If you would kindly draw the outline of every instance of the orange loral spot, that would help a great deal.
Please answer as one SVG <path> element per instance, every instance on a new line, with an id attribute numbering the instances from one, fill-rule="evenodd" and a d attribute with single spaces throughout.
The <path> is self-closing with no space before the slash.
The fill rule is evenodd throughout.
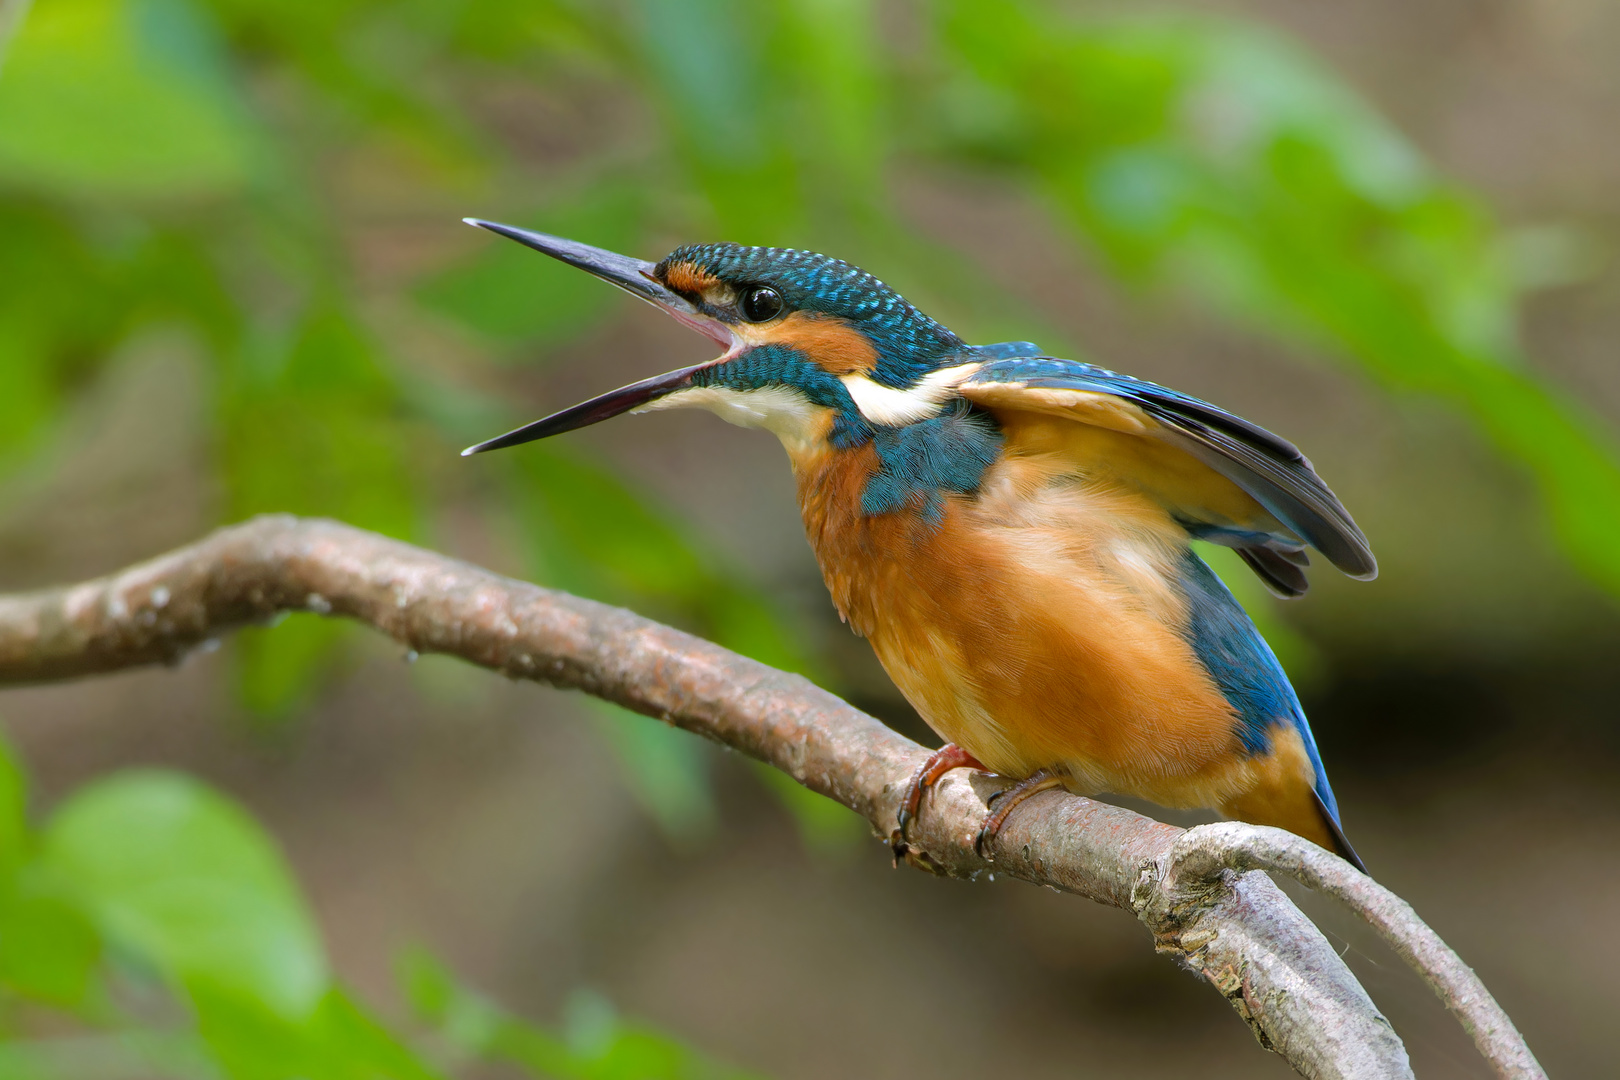
<path id="1" fill-rule="evenodd" d="M 870 341 L 857 329 L 844 320 L 819 313 L 799 311 L 793 313 L 780 321 L 756 328 L 741 327 L 740 332 L 754 344 L 785 344 L 800 350 L 825 371 L 838 376 L 870 372 L 876 367 L 878 356 Z"/>
<path id="2" fill-rule="evenodd" d="M 690 263 L 677 263 L 667 268 L 665 275 L 665 284 L 674 291 L 686 294 L 699 294 L 712 287 L 719 284 L 719 280 L 711 274 Z"/>

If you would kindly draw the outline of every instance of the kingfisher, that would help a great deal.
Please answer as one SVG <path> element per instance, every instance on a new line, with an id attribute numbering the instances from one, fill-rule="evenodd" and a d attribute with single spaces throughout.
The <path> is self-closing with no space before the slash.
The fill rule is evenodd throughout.
<path id="1" fill-rule="evenodd" d="M 1190 545 L 1195 539 L 1232 548 L 1272 592 L 1288 598 L 1305 594 L 1309 547 L 1351 578 L 1371 579 L 1377 568 L 1367 539 L 1306 458 L 1291 442 L 1203 400 L 1092 364 L 1050 356 L 1028 341 L 971 346 L 872 275 L 848 263 L 805 250 L 720 243 L 681 246 L 656 264 L 526 229 L 470 218 L 466 221 L 581 269 L 661 309 L 724 349 L 717 358 L 634 382 L 469 448 L 473 455 L 567 432 L 629 412 L 698 407 L 777 436 L 789 456 L 806 534 L 839 615 L 870 644 L 899 691 L 946 744 L 928 758 L 905 789 L 892 841 L 899 856 L 928 789 L 951 769 L 968 766 L 1017 781 L 992 802 L 978 840 L 981 849 L 1023 799 L 1048 788 L 1135 796 L 1169 808 L 1208 808 L 1244 822 L 1284 828 L 1366 869 L 1347 840 L 1319 750 L 1294 689 L 1246 611 Z"/>

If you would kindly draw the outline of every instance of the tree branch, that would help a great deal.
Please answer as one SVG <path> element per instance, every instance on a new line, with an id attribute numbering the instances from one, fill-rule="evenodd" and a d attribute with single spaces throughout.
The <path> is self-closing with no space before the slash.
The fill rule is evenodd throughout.
<path id="1" fill-rule="evenodd" d="M 907 780 L 925 756 L 924 749 L 800 677 L 772 669 L 626 611 L 494 575 L 486 570 L 334 522 L 273 516 L 218 531 L 195 544 L 106 578 L 56 590 L 0 599 L 0 683 L 42 682 L 178 660 L 222 632 L 294 609 L 346 616 L 370 624 L 415 651 L 447 653 L 508 675 L 590 693 L 743 751 L 854 810 L 887 838 Z M 1413 1075 L 1401 1041 L 1324 937 L 1261 870 L 1279 871 L 1342 900 L 1386 937 L 1461 1019 L 1500 1077 L 1544 1077 L 1510 1021 L 1467 967 L 1399 898 L 1319 848 L 1277 830 L 1225 823 L 1183 831 L 1114 806 L 1057 792 L 1044 793 L 1017 810 L 991 845 L 992 864 L 974 853 L 974 838 L 995 782 L 960 769 L 938 784 L 913 829 L 911 863 L 932 872 L 970 878 L 992 870 L 1133 911 L 1153 934 L 1156 948 L 1203 978 L 1228 1000 L 1261 1041 L 1309 1078 L 1393 1078 Z"/>
<path id="2" fill-rule="evenodd" d="M 1164 883 L 1168 893 L 1191 888 L 1193 895 L 1229 870 L 1241 873 L 1257 870 L 1280 872 L 1308 887 L 1338 899 L 1371 926 L 1426 981 L 1449 1010 L 1456 1015 L 1481 1052 L 1503 1077 L 1538 1077 L 1544 1075 L 1516 1027 L 1472 971 L 1402 898 L 1325 850 L 1284 830 L 1228 821 L 1195 827 L 1184 832 L 1173 845 Z"/>

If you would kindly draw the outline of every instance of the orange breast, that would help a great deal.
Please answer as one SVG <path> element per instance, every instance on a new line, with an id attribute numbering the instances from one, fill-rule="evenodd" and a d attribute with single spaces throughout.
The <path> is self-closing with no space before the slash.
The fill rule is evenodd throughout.
<path id="1" fill-rule="evenodd" d="M 869 638 L 887 672 L 929 725 L 998 772 L 1020 777 L 1048 767 L 1064 775 L 1073 791 L 1133 793 L 1170 806 L 1215 806 L 1249 788 L 1249 769 L 1236 737 L 1235 714 L 1180 634 L 1188 613 L 1171 581 L 1186 538 L 1161 507 L 1140 492 L 1077 479 L 1061 457 L 1036 454 L 1006 458 L 990 468 L 975 496 L 946 495 L 944 519 L 932 525 L 906 512 L 867 517 L 860 512 L 861 492 L 877 461 L 865 448 L 847 452 L 822 451 L 795 461 L 801 508 L 809 537 L 836 605 L 857 632 Z"/>

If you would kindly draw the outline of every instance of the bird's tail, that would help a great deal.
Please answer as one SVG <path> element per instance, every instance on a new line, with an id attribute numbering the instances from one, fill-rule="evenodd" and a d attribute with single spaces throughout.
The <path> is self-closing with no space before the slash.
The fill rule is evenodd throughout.
<path id="1" fill-rule="evenodd" d="M 1363 873 L 1368 873 L 1366 866 L 1347 839 L 1339 822 L 1316 790 L 1304 784 L 1296 786 L 1289 784 L 1286 794 L 1273 789 L 1254 790 L 1224 804 L 1219 808 L 1226 816 L 1252 824 L 1272 826 L 1284 829 L 1336 853 Z"/>

